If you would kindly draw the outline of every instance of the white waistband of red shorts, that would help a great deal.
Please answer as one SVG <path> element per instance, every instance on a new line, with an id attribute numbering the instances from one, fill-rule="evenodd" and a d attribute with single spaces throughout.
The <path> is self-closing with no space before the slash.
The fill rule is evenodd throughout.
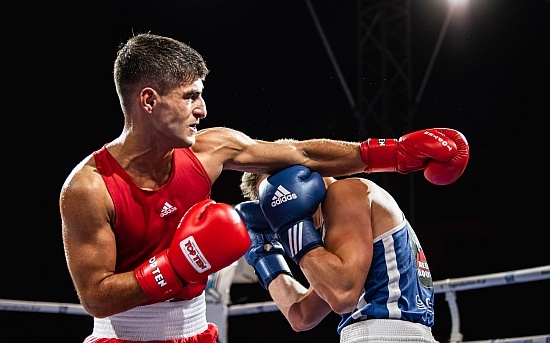
<path id="1" fill-rule="evenodd" d="M 94 318 L 94 327 L 91 337 L 96 338 L 116 338 L 124 340 L 141 341 L 163 340 L 185 338 L 191 337 L 203 332 L 208 328 L 206 316 L 205 292 L 190 300 L 174 302 L 162 302 L 143 306 L 139 306 L 124 312 L 105 318 Z"/>
<path id="2" fill-rule="evenodd" d="M 424 325 L 401 320 L 391 319 L 370 319 L 351 324 L 343 328 L 341 332 L 340 341 L 342 343 L 386 342 L 397 342 L 438 343 L 433 336 L 430 328 Z"/>

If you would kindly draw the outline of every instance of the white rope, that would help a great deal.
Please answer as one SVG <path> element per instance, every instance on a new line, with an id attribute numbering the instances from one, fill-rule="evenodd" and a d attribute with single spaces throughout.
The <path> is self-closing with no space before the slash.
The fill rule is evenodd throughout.
<path id="1" fill-rule="evenodd" d="M 456 301 L 456 292 L 460 291 L 535 281 L 550 279 L 550 265 L 513 271 L 450 279 L 433 282 L 435 293 L 445 293 L 451 314 L 452 322 L 451 342 L 462 342 L 462 335 L 460 331 L 460 318 Z M 77 315 L 89 315 L 80 304 L 47 302 L 0 299 L 0 311 L 11 311 L 45 313 L 55 313 Z M 228 305 L 228 316 L 234 316 L 254 314 L 279 311 L 276 304 L 271 301 L 244 304 Z M 531 336 L 513 338 L 473 341 L 467 343 L 550 343 L 550 333 L 549 335 Z"/>

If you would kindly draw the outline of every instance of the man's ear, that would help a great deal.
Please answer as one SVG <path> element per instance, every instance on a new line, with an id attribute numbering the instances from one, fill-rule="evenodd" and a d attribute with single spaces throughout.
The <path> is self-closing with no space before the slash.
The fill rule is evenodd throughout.
<path id="1" fill-rule="evenodd" d="M 146 112 L 151 113 L 156 103 L 156 99 L 157 95 L 156 91 L 153 88 L 147 87 L 140 92 L 140 104 L 141 106 Z"/>

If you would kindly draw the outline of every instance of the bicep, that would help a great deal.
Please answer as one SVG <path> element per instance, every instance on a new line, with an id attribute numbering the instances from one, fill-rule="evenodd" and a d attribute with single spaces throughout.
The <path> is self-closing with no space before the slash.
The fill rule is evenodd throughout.
<path id="1" fill-rule="evenodd" d="M 343 272 L 361 279 L 365 278 L 369 271 L 373 250 L 373 236 L 370 207 L 370 202 L 367 194 L 360 183 L 346 182 L 339 181 L 331 186 L 322 207 L 326 231 L 324 240 L 327 250 L 341 258 Z"/>
<path id="2" fill-rule="evenodd" d="M 203 130 L 198 133 L 196 142 L 192 149 L 204 165 L 207 171 L 211 170 L 218 175 L 224 169 L 262 174 L 274 172 L 294 164 L 304 164 L 306 159 L 302 152 L 289 144 L 277 142 L 270 142 L 251 138 L 242 132 L 226 128 L 212 128 Z"/>
<path id="3" fill-rule="evenodd" d="M 82 175 L 74 178 L 71 182 L 64 186 L 60 199 L 60 208 L 62 223 L 62 236 L 68 268 L 71 275 L 80 294 L 100 283 L 104 278 L 114 273 L 116 261 L 116 248 L 115 237 L 110 224 L 110 216 L 112 204 L 106 190 L 98 185 L 97 180 L 92 177 Z"/>

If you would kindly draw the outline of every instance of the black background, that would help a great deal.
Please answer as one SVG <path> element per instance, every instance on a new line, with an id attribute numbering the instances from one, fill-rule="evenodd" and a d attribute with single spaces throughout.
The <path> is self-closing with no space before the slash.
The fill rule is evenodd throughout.
<path id="1" fill-rule="evenodd" d="M 200 127 L 227 126 L 244 131 L 252 137 L 268 140 L 283 138 L 329 138 L 358 141 L 366 138 L 358 135 L 358 125 L 304 1 L 137 1 L 127 0 L 105 4 L 87 3 L 18 5 L 5 15 L 13 17 L 12 29 L 4 32 L 4 172 L 4 225 L 2 239 L 4 266 L 0 284 L 0 298 L 7 299 L 74 303 L 78 301 L 66 268 L 62 243 L 58 203 L 59 190 L 68 173 L 81 159 L 121 133 L 123 120 L 112 80 L 112 66 L 118 46 L 134 33 L 148 31 L 182 40 L 203 54 L 211 71 L 204 85 L 208 114 Z M 462 131 L 470 143 L 471 155 L 468 167 L 460 180 L 449 186 L 431 186 L 419 172 L 413 175 L 416 187 L 415 228 L 427 256 L 434 280 L 485 274 L 550 265 L 548 249 L 546 138 L 550 91 L 550 0 L 471 0 L 467 11 L 452 18 L 414 119 L 413 128 L 449 127 Z M 548 280 L 457 293 L 464 340 L 548 334 Z M 59 342 L 81 342 L 92 329 L 91 317 L 59 314 L 0 312 L 0 342 L 29 342 L 51 337 Z M 229 318 L 229 342 L 337 342 L 335 314 L 310 332 L 293 333 L 280 312 Z M 357 74 L 356 2 L 321 0 L 312 2 L 347 83 L 353 89 Z M 414 90 L 418 91 L 448 10 L 445 0 L 418 0 L 412 2 L 412 45 Z M 238 188 L 239 173 L 226 171 L 213 187 L 213 199 L 233 204 L 242 201 Z M 436 296 L 436 323 L 433 330 L 438 340 L 448 341 L 451 323 L 443 294 Z M 270 299 L 256 284 L 233 286 L 232 302 L 239 303 Z M 381 128 L 374 125 L 368 128 L 374 137 Z"/>

